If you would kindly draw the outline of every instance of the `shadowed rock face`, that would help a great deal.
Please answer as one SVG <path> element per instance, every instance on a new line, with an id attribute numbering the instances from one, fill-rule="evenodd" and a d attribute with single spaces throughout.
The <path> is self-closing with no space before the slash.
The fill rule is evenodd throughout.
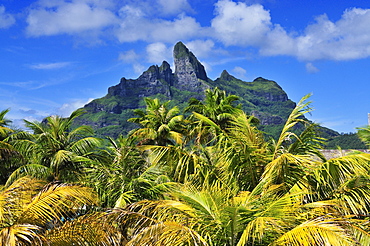
<path id="1" fill-rule="evenodd" d="M 138 97 L 146 97 L 151 96 L 157 94 L 162 94 L 170 97 L 170 91 L 169 87 L 173 84 L 173 76 L 172 71 L 169 64 L 165 60 L 160 67 L 153 65 L 146 71 L 137 79 L 130 79 L 122 78 L 119 84 L 108 89 L 108 96 L 112 96 L 131 97 L 133 96 Z"/>
<path id="2" fill-rule="evenodd" d="M 173 90 L 176 89 L 183 92 L 188 92 L 188 98 L 183 98 L 188 100 L 191 95 L 201 100 L 202 98 L 204 90 L 211 87 L 206 82 L 211 80 L 207 76 L 204 67 L 182 42 L 176 44 L 173 52 L 175 65 L 175 72 L 174 74 L 168 62 L 164 61 L 160 67 L 153 65 L 140 76 L 136 79 L 127 79 L 123 77 L 118 85 L 113 86 L 108 89 L 108 93 L 104 98 L 108 99 L 114 97 L 122 99 L 110 105 L 101 104 L 99 100 L 95 100 L 84 106 L 88 112 L 96 113 L 100 111 L 106 111 L 112 113 L 119 114 L 126 109 L 134 109 L 139 107 L 139 103 L 142 98 L 158 95 L 163 96 L 169 100 L 173 98 Z"/>
<path id="3" fill-rule="evenodd" d="M 204 82 L 209 80 L 203 65 L 199 62 L 192 52 L 191 53 L 183 43 L 179 42 L 175 45 L 173 53 L 175 68 L 176 87 L 181 90 L 185 90 L 197 92 L 201 92 L 210 87 L 204 83 Z"/>
<path id="4" fill-rule="evenodd" d="M 168 62 L 164 61 L 161 66 L 155 65 L 151 66 L 136 79 L 131 79 L 121 78 L 120 83 L 109 88 L 106 96 L 94 100 L 83 107 L 88 112 L 77 119 L 76 124 L 81 125 L 81 124 L 90 125 L 101 131 L 103 135 L 108 131 L 101 128 L 112 126 L 116 127 L 115 133 L 109 136 L 117 136 L 119 131 L 126 132 L 134 127 L 127 122 L 128 118 L 135 117 L 132 110 L 145 106 L 142 98 L 149 97 L 156 97 L 162 100 L 173 100 L 174 104 L 184 106 L 192 96 L 200 100 L 204 99 L 204 91 L 209 88 L 218 87 L 228 93 L 239 96 L 243 108 L 248 114 L 252 114 L 260 118 L 263 125 L 276 125 L 281 124 L 295 105 L 283 90 L 276 82 L 259 77 L 252 82 L 246 82 L 236 78 L 224 70 L 219 78 L 213 81 L 208 78 L 204 67 L 195 56 L 182 42 L 178 42 L 175 46 L 173 51 L 174 63 L 175 67 L 173 72 Z"/>

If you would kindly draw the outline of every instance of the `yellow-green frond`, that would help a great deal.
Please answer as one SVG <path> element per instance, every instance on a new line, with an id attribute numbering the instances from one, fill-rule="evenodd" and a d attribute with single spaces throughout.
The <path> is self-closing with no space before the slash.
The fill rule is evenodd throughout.
<path id="1" fill-rule="evenodd" d="M 304 222 L 283 235 L 275 241 L 272 245 L 280 245 L 303 246 L 318 246 L 325 245 L 336 246 L 355 245 L 354 240 L 349 235 L 344 227 L 344 222 L 336 219 L 330 218 L 320 217 L 318 218 Z"/>
<path id="2" fill-rule="evenodd" d="M 30 223 L 38 225 L 43 225 L 46 221 L 55 220 L 53 219 L 60 220 L 63 214 L 69 212 L 73 214 L 78 212 L 84 205 L 92 205 L 96 204 L 96 196 L 92 190 L 92 189 L 75 185 L 70 185 L 58 183 L 52 183 L 45 187 L 38 195 L 33 198 L 32 202 L 28 204 L 29 205 L 23 209 L 22 216 L 19 218 L 19 222 L 26 223 Z"/>

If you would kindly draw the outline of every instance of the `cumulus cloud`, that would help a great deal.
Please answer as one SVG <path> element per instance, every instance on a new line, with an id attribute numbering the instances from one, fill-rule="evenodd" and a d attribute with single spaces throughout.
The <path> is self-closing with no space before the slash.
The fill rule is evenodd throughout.
<path id="1" fill-rule="evenodd" d="M 318 16 L 303 30 L 293 33 L 287 31 L 277 23 L 272 23 L 270 12 L 258 3 L 247 5 L 246 1 L 218 0 L 215 4 L 215 16 L 211 21 L 211 26 L 202 26 L 195 18 L 191 16 L 192 10 L 188 0 L 145 0 L 141 1 L 129 0 L 120 3 L 112 0 L 39 0 L 36 4 L 31 5 L 27 19 L 27 33 L 31 36 L 53 35 L 64 34 L 84 36 L 82 35 L 98 35 L 108 30 L 121 43 L 143 41 L 151 44 L 156 43 L 173 44 L 179 40 L 185 42 L 194 53 L 201 57 L 206 57 L 216 50 L 217 41 L 226 46 L 253 47 L 262 55 L 267 56 L 288 55 L 307 62 L 323 59 L 340 61 L 370 57 L 370 30 L 367 25 L 370 21 L 370 9 L 353 8 L 345 10 L 339 20 L 333 21 L 325 14 Z M 0 28 L 7 27 L 15 22 L 13 17 L 5 12 L 5 8 L 0 5 Z M 150 61 L 158 61 L 158 56 L 160 52 L 155 54 L 148 51 Z M 153 47 L 148 47 L 151 52 L 156 52 Z"/>
<path id="2" fill-rule="evenodd" d="M 164 43 L 158 42 L 150 44 L 146 47 L 147 54 L 148 56 L 148 61 L 150 62 L 159 64 L 162 63 L 162 61 L 167 60 L 168 60 L 169 56 L 170 53 L 171 55 L 171 51 Z"/>
<path id="3" fill-rule="evenodd" d="M 144 71 L 145 67 L 142 65 L 140 63 L 142 57 L 133 50 L 127 50 L 129 51 L 121 52 L 119 55 L 118 60 L 123 61 L 121 62 L 127 63 L 132 65 L 133 70 L 136 74 L 140 74 Z"/>
<path id="4" fill-rule="evenodd" d="M 68 62 L 56 62 L 54 63 L 42 63 L 29 65 L 29 67 L 33 69 L 44 70 L 58 69 L 66 67 L 70 65 L 72 63 Z"/>
<path id="5" fill-rule="evenodd" d="M 340 20 L 333 22 L 325 14 L 317 17 L 314 23 L 308 26 L 305 30 L 305 34 L 296 38 L 297 50 L 297 57 L 303 60 L 317 60 L 321 59 L 340 60 L 346 60 L 357 59 L 367 57 L 370 55 L 370 30 L 368 27 L 368 23 L 370 23 L 370 9 L 353 8 L 345 10 Z"/>
<path id="6" fill-rule="evenodd" d="M 0 5 L 0 29 L 4 28 L 8 28 L 9 27 L 15 23 L 15 18 L 10 14 L 6 13 L 6 10 L 4 6 L 2 5 Z"/>
<path id="7" fill-rule="evenodd" d="M 139 8 L 126 5 L 120 9 L 120 25 L 116 32 L 116 34 L 120 42 L 148 41 L 149 42 L 175 42 L 178 40 L 184 40 L 201 35 L 201 26 L 194 18 L 184 15 L 180 15 L 173 20 L 169 20 L 157 18 L 150 18 Z"/>
<path id="8" fill-rule="evenodd" d="M 298 35 L 293 33 L 289 33 L 278 24 L 272 23 L 269 11 L 265 9 L 259 4 L 248 5 L 243 2 L 235 2 L 228 0 L 220 0 L 215 5 L 215 11 L 216 15 L 211 24 L 214 36 L 225 45 L 246 46 L 252 46 L 256 47 L 261 55 L 269 56 L 286 55 L 293 56 L 303 61 L 311 61 L 323 59 L 334 60 L 347 60 L 363 58 L 370 56 L 370 29 L 367 27 L 370 22 L 370 9 L 353 8 L 345 10 L 343 14 L 339 20 L 335 22 L 331 21 L 326 14 L 320 15 L 314 19 L 314 23 L 309 25 Z"/>
<path id="9" fill-rule="evenodd" d="M 180 13 L 184 11 L 192 11 L 192 10 L 187 0 L 158 0 L 160 7 L 164 14 L 176 14 Z"/>
<path id="10" fill-rule="evenodd" d="M 241 2 L 235 2 L 228 0 L 221 0 L 216 3 L 215 7 L 216 17 L 212 20 L 211 25 L 215 32 L 215 36 L 225 44 L 228 45 L 257 45 L 262 42 L 266 34 L 270 31 L 271 23 L 271 19 L 269 11 L 265 10 L 262 5 L 258 4 L 248 5 Z"/>
<path id="11" fill-rule="evenodd" d="M 98 30 L 113 24 L 116 20 L 116 16 L 106 7 L 110 7 L 102 1 L 98 0 L 82 0 L 62 1 L 39 1 L 35 8 L 31 8 L 27 20 L 28 25 L 27 28 L 27 33 L 31 36 L 53 35 L 62 34 L 76 34 L 87 31 Z"/>

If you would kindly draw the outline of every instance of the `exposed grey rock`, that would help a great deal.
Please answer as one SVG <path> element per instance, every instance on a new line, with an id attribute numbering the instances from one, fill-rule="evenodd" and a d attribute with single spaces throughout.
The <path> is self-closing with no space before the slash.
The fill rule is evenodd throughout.
<path id="1" fill-rule="evenodd" d="M 178 42 L 175 46 L 173 52 L 175 68 L 175 87 L 181 90 L 186 90 L 194 92 L 202 92 L 209 87 L 205 82 L 209 80 L 203 65 L 199 62 L 192 52 L 190 52 L 186 46 L 182 42 Z"/>
<path id="2" fill-rule="evenodd" d="M 87 114 L 80 117 L 80 121 L 76 124 L 86 124 L 91 125 L 96 128 L 103 128 L 109 126 L 116 126 L 126 130 L 131 130 L 127 119 L 134 116 L 133 110 L 144 106 L 143 97 L 156 97 L 162 100 L 171 100 L 183 106 L 192 97 L 202 100 L 205 96 L 204 91 L 209 88 L 217 87 L 232 94 L 238 95 L 245 111 L 249 112 L 254 110 L 253 115 L 260 119 L 261 124 L 266 125 L 277 125 L 282 124 L 291 107 L 294 107 L 294 103 L 288 99 L 287 95 L 276 82 L 259 77 L 252 82 L 246 82 L 236 78 L 224 70 L 219 78 L 214 81 L 208 78 L 204 67 L 195 56 L 183 43 L 179 42 L 175 45 L 173 53 L 175 69 L 174 67 L 174 73 L 167 61 L 163 61 L 162 66 L 154 65 L 151 66 L 136 79 L 127 79 L 123 77 L 118 84 L 109 88 L 107 95 L 102 98 L 96 99 L 84 106 Z M 278 103 L 279 107 L 275 107 Z"/>
<path id="3" fill-rule="evenodd" d="M 162 94 L 170 97 L 170 86 L 173 82 L 173 76 L 172 71 L 168 63 L 164 61 L 160 67 L 153 65 L 138 78 L 134 80 L 132 79 L 127 80 L 126 78 L 122 78 L 119 84 L 108 89 L 108 95 L 126 97 L 130 97 L 134 96 L 141 97 L 146 97 L 157 94 Z"/>

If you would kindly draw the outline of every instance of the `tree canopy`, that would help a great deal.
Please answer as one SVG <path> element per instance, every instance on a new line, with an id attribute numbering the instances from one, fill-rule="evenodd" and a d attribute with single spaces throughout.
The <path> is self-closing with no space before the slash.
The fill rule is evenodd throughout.
<path id="1" fill-rule="evenodd" d="M 244 246 L 281 245 L 370 245 L 370 154 L 358 151 L 327 160 L 320 151 L 325 141 L 318 133 L 317 125 L 307 120 L 303 115 L 311 111 L 308 95 L 301 99 L 291 113 L 276 139 L 268 138 L 258 127 L 258 120 L 242 111 L 235 102 L 238 98 L 216 88 L 205 92 L 205 101 L 191 99 L 185 113 L 158 99 L 145 99 L 146 108 L 135 111 L 137 116 L 129 120 L 139 125 L 130 134 L 114 139 L 110 138 L 102 139 L 95 136 L 91 128 L 84 126 L 72 127 L 73 120 L 83 112 L 77 110 L 68 117 L 51 116 L 41 122 L 25 121 L 28 131 L 14 130 L 8 127 L 6 120 L 2 123 L 7 110 L 0 114 L 0 126 L 4 129 L 1 142 L 3 149 L 0 159 L 2 182 L 0 188 L 0 245 L 207 245 Z M 367 143 L 368 128 L 361 128 L 357 134 Z"/>

